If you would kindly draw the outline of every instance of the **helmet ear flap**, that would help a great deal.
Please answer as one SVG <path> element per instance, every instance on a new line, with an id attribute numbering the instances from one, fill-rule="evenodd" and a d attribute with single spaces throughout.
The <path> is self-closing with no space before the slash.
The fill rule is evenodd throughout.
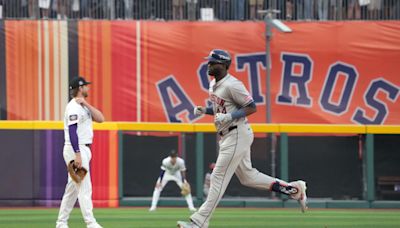
<path id="1" fill-rule="evenodd" d="M 227 71 L 229 69 L 231 64 L 231 60 L 227 61 L 226 62 L 225 64 L 226 66 Z"/>

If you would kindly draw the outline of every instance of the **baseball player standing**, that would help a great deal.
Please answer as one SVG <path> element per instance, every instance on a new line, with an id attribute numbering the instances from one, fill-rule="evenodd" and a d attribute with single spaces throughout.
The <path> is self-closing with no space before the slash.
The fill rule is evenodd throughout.
<path id="1" fill-rule="evenodd" d="M 170 154 L 167 158 L 163 159 L 161 167 L 161 172 L 159 177 L 157 180 L 153 193 L 152 204 L 149 210 L 151 212 L 156 210 L 157 204 L 161 193 L 166 184 L 170 181 L 175 181 L 178 186 L 182 189 L 184 185 L 188 185 L 185 172 L 186 172 L 185 162 L 182 158 L 178 157 L 176 150 L 172 150 Z M 188 207 L 190 211 L 195 212 L 196 210 L 193 204 L 192 196 L 190 192 L 189 192 L 184 196 L 187 202 Z"/>
<path id="2" fill-rule="evenodd" d="M 220 137 L 219 146 L 219 152 L 215 167 L 211 176 L 211 186 L 206 200 L 196 213 L 192 215 L 189 222 L 178 221 L 178 227 L 183 228 L 207 228 L 213 212 L 221 199 L 234 173 L 235 173 L 242 184 L 246 186 L 264 190 L 269 190 L 285 194 L 296 200 L 300 203 L 302 211 L 306 210 L 306 183 L 303 181 L 297 181 L 289 183 L 269 176 L 262 173 L 252 167 L 250 153 L 250 149 L 254 136 L 246 117 L 256 112 L 256 106 L 251 96 L 241 81 L 228 73 L 228 70 L 231 63 L 231 57 L 227 51 L 217 49 L 213 49 L 207 58 L 208 62 L 208 74 L 214 78 L 209 85 L 209 94 L 212 107 L 205 107 L 197 106 L 194 110 L 195 114 L 199 115 L 203 114 L 214 115 L 214 120 L 217 131 Z"/>
<path id="3" fill-rule="evenodd" d="M 63 156 L 68 168 L 71 161 L 77 169 L 85 169 L 87 172 L 83 179 L 78 183 L 73 181 L 69 173 L 68 180 L 62 200 L 58 217 L 56 224 L 56 228 L 68 228 L 68 222 L 69 216 L 78 198 L 82 214 L 85 222 L 88 228 L 101 228 L 94 217 L 93 213 L 92 194 L 92 187 L 90 175 L 90 161 L 92 156 L 90 147 L 93 139 L 93 135 L 92 120 L 100 123 L 104 121 L 104 116 L 100 111 L 88 103 L 85 99 L 88 96 L 89 84 L 83 77 L 78 77 L 71 80 L 69 88 L 72 99 L 66 106 L 64 121 L 64 128 L 65 144 L 63 150 Z"/>

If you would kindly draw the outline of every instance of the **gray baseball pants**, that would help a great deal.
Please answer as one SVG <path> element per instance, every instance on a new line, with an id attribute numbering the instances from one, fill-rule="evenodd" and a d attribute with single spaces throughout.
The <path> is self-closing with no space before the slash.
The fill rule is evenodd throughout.
<path id="1" fill-rule="evenodd" d="M 221 199 L 234 173 L 235 173 L 242 184 L 246 186 L 264 190 L 269 190 L 271 184 L 277 181 L 277 179 L 264 174 L 252 167 L 250 153 L 251 153 L 250 148 L 254 138 L 252 130 L 249 124 L 245 123 L 242 123 L 221 138 L 219 142 L 220 149 L 215 168 L 211 176 L 211 187 L 207 198 L 198 211 L 191 216 L 191 220 L 199 227 L 203 228 L 207 228 L 213 212 Z"/>

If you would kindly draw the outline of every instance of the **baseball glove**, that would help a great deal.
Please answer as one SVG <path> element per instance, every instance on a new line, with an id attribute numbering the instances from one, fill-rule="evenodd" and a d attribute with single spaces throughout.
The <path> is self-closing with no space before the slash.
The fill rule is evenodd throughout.
<path id="1" fill-rule="evenodd" d="M 185 196 L 191 193 L 191 188 L 189 183 L 188 182 L 184 182 L 186 183 L 183 183 L 181 190 L 181 195 Z"/>
<path id="2" fill-rule="evenodd" d="M 87 173 L 87 170 L 85 168 L 81 167 L 82 168 L 77 168 L 74 163 L 74 160 L 72 160 L 69 164 L 67 169 L 71 177 L 74 182 L 78 183 L 82 182 L 82 181 Z"/>

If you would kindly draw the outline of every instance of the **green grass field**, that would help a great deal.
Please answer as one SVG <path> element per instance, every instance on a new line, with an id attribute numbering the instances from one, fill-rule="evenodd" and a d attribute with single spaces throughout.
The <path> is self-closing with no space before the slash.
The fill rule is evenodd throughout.
<path id="1" fill-rule="evenodd" d="M 245 208 L 217 208 L 210 225 L 211 228 L 225 227 L 234 228 L 251 228 L 284 227 L 331 228 L 335 227 L 340 228 L 368 227 L 373 228 L 400 227 L 400 210 L 367 210 L 359 209 L 355 210 L 349 209 L 312 209 L 304 214 L 295 209 L 267 209 Z M 186 208 L 160 208 L 155 212 L 149 213 L 147 208 L 117 208 L 113 209 L 95 209 L 94 212 L 96 217 L 100 224 L 106 228 L 169 228 L 176 227 L 176 220 L 186 220 L 190 214 Z M 0 228 L 54 228 L 58 210 L 57 208 L 48 209 L 42 208 L 0 208 Z M 85 228 L 79 208 L 76 208 L 71 215 L 69 224 L 71 228 Z"/>

